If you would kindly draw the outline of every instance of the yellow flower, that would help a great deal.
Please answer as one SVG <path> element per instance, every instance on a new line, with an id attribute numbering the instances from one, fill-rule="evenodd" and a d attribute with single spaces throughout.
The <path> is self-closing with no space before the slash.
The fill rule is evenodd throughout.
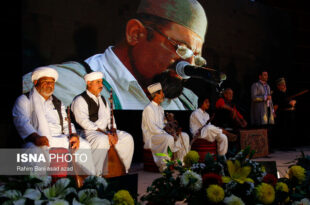
<path id="1" fill-rule="evenodd" d="M 279 191 L 285 192 L 288 193 L 289 191 L 289 189 L 286 183 L 280 182 L 279 181 L 276 185 L 276 190 Z M 291 198 L 287 197 L 284 202 L 287 203 L 288 203 L 290 199 Z"/>
<path id="2" fill-rule="evenodd" d="M 275 191 L 273 187 L 269 184 L 265 183 L 263 183 L 256 187 L 256 195 L 258 199 L 258 200 L 264 204 L 272 204 L 275 199 Z"/>
<path id="3" fill-rule="evenodd" d="M 118 192 L 114 194 L 113 199 L 115 205 L 134 205 L 134 201 L 130 194 L 127 190 L 119 190 Z"/>
<path id="4" fill-rule="evenodd" d="M 303 167 L 296 165 L 292 166 L 289 170 L 289 177 L 290 179 L 295 178 L 298 180 L 299 184 L 301 184 L 305 179 L 306 178 L 305 173 L 305 169 Z"/>
<path id="5" fill-rule="evenodd" d="M 200 157 L 197 151 L 192 151 L 194 150 L 190 151 L 185 155 L 183 160 L 184 162 L 186 167 L 188 167 L 193 166 L 191 165 L 198 162 Z"/>
<path id="6" fill-rule="evenodd" d="M 217 185 L 210 185 L 206 190 L 208 199 L 212 202 L 215 203 L 221 202 L 224 199 L 225 195 L 223 188 Z"/>
<path id="7" fill-rule="evenodd" d="M 289 192 L 289 189 L 286 183 L 280 182 L 279 181 L 276 185 L 276 190 L 277 190 L 285 192 Z"/>
<path id="8" fill-rule="evenodd" d="M 242 184 L 245 182 L 250 182 L 254 183 L 254 182 L 251 178 L 247 178 L 251 171 L 251 167 L 249 166 L 247 166 L 241 167 L 240 163 L 237 159 L 235 162 L 230 161 L 232 160 L 227 160 L 227 164 L 228 170 L 230 177 L 223 177 L 222 179 L 224 183 L 228 183 L 229 181 L 233 180 L 241 184 Z"/>

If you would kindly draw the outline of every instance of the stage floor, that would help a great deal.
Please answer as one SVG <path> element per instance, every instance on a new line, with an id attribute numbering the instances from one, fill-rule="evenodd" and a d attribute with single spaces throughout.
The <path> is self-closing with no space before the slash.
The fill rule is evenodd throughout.
<path id="1" fill-rule="evenodd" d="M 294 160 L 300 156 L 301 156 L 301 152 L 299 151 L 303 151 L 306 155 L 310 155 L 310 146 L 306 146 L 308 147 L 295 147 L 296 151 L 285 151 L 275 150 L 275 152 L 268 155 L 270 158 L 263 157 L 261 158 L 256 158 L 252 160 L 259 161 L 276 161 L 277 170 L 278 174 L 278 177 L 286 177 L 287 175 L 287 171 L 289 166 L 292 165 Z M 146 190 L 148 186 L 150 186 L 153 180 L 161 176 L 161 174 L 160 173 L 148 172 L 143 171 L 143 163 L 133 163 L 131 168 L 129 172 L 132 173 L 138 173 L 138 193 L 139 197 L 146 193 Z"/>

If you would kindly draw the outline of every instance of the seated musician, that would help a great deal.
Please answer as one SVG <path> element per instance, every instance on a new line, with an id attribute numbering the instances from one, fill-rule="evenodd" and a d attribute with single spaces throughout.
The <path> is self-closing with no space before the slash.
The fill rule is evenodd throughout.
<path id="1" fill-rule="evenodd" d="M 233 131 L 239 130 L 240 128 L 244 128 L 247 126 L 247 122 L 237 109 L 233 102 L 233 90 L 230 88 L 226 88 L 223 93 L 223 97 L 218 99 L 216 103 L 216 109 L 217 109 L 216 113 L 216 117 L 214 123 L 220 127 L 229 128 Z"/>
<path id="2" fill-rule="evenodd" d="M 240 138 L 236 137 L 239 136 L 239 131 L 241 128 L 245 128 L 247 126 L 247 122 L 237 109 L 236 106 L 233 101 L 233 94 L 234 94 L 232 89 L 228 87 L 227 89 L 226 87 L 223 93 L 223 97 L 219 98 L 216 103 L 216 112 L 214 122 L 214 124 L 235 135 L 233 137 L 229 134 L 227 135 L 229 143 L 229 146 L 227 155 L 230 156 L 234 156 L 240 149 Z"/>
<path id="3" fill-rule="evenodd" d="M 120 159 L 123 163 L 126 173 L 127 173 L 130 167 L 132 160 L 134 148 L 134 142 L 132 137 L 128 132 L 117 130 L 111 130 L 112 127 L 116 129 L 116 124 L 112 117 L 114 117 L 108 103 L 100 93 L 103 89 L 103 85 L 102 81 L 103 75 L 101 72 L 92 72 L 85 75 L 84 79 L 87 85 L 86 91 L 74 98 L 71 107 L 76 122 L 83 130 L 83 135 L 85 135 L 86 139 L 91 145 L 93 157 L 96 169 L 96 175 L 105 175 L 110 170 L 107 170 L 108 165 L 107 154 L 111 144 L 114 146 Z M 116 131 L 116 135 L 111 132 L 112 131 Z M 113 119 L 113 125 L 111 122 Z"/>
<path id="4" fill-rule="evenodd" d="M 34 85 L 30 92 L 22 95 L 17 98 L 12 111 L 13 119 L 16 128 L 19 134 L 25 143 L 22 147 L 29 148 L 29 152 L 35 152 L 46 153 L 51 148 L 67 148 L 74 150 L 76 154 L 86 154 L 87 158 L 86 162 L 77 161 L 77 164 L 86 175 L 95 175 L 95 169 L 92 158 L 89 143 L 85 140 L 81 139 L 77 134 L 72 134 L 68 139 L 68 134 L 71 126 L 74 133 L 75 131 L 73 124 L 69 123 L 65 107 L 60 100 L 59 100 L 53 95 L 55 83 L 59 77 L 57 71 L 52 68 L 46 67 L 39 67 L 32 72 L 32 81 Z"/>
<path id="5" fill-rule="evenodd" d="M 216 141 L 217 143 L 217 151 L 218 155 L 222 156 L 226 154 L 228 147 L 228 143 L 227 136 L 222 132 L 226 132 L 220 128 L 215 126 L 210 123 L 210 119 L 209 115 L 206 111 L 210 108 L 210 103 L 209 98 L 199 98 L 198 103 L 199 108 L 197 110 L 193 111 L 190 117 L 190 130 L 194 138 L 202 138 L 208 140 L 209 142 L 213 142 Z"/>
<path id="6" fill-rule="evenodd" d="M 171 128 L 175 125 L 170 126 L 166 129 L 165 120 L 164 109 L 160 105 L 164 99 L 164 94 L 160 83 L 156 83 L 146 87 L 151 95 L 152 100 L 144 109 L 142 116 L 142 128 L 144 144 L 144 149 L 151 149 L 153 155 L 154 161 L 161 171 L 163 171 L 165 167 L 163 157 L 159 157 L 154 154 L 159 153 L 163 153 L 167 154 L 168 145 L 174 154 L 175 158 L 183 161 L 183 158 L 187 153 L 190 149 L 189 140 L 188 134 L 179 130 L 173 130 L 170 132 Z M 174 136 L 170 135 L 175 132 Z"/>

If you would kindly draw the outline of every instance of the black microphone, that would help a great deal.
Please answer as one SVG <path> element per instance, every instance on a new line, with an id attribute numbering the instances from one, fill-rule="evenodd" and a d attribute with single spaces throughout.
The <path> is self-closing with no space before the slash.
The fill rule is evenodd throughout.
<path id="1" fill-rule="evenodd" d="M 185 61 L 181 61 L 176 64 L 176 73 L 183 79 L 189 79 L 190 77 L 203 79 L 204 80 L 214 85 L 218 85 L 217 86 L 225 80 L 226 80 L 226 75 L 223 73 L 221 73 L 216 70 L 210 68 L 194 66 L 189 63 Z"/>

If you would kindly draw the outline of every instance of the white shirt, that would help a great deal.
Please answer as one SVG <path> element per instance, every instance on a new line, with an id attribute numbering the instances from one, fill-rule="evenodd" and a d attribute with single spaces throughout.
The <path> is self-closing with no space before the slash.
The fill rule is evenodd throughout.
<path id="1" fill-rule="evenodd" d="M 115 54 L 112 49 L 114 47 L 110 46 L 110 47 L 106 49 L 104 53 L 95 55 L 85 60 L 90 66 L 94 71 L 99 71 L 103 73 L 105 79 L 111 86 L 113 90 L 119 98 L 122 109 L 133 109 L 142 110 L 150 102 L 143 90 L 135 78 L 128 70 Z M 186 109 L 178 98 L 171 100 L 165 99 L 162 105 L 165 109 L 172 110 L 184 110 Z M 190 96 L 195 100 L 192 101 L 197 101 L 198 97 L 192 92 L 188 89 L 184 88 L 183 92 Z M 106 92 L 103 96 L 107 96 Z"/>
<path id="2" fill-rule="evenodd" d="M 146 105 L 150 102 L 143 90 L 133 75 L 128 70 L 114 53 L 111 46 L 102 54 L 97 54 L 85 60 L 89 65 L 93 71 L 99 71 L 103 73 L 104 79 L 108 82 L 119 99 L 122 109 L 137 110 L 143 110 Z M 58 71 L 59 77 L 55 85 L 54 95 L 63 102 L 66 106 L 70 105 L 74 97 L 84 92 L 86 85 L 83 77 L 86 73 L 85 68 L 80 64 L 76 62 L 67 62 L 62 64 L 48 65 Z M 164 109 L 169 110 L 188 110 L 184 106 L 180 99 L 189 104 L 192 110 L 197 108 L 198 97 L 190 90 L 186 88 L 183 88 L 182 95 L 177 98 L 171 100 L 165 99 L 163 103 L 161 104 Z M 23 93 L 29 92 L 29 91 L 33 86 L 31 79 L 31 72 L 23 75 Z M 103 89 L 100 94 L 106 98 L 109 98 L 110 94 L 107 89 Z"/>
<path id="3" fill-rule="evenodd" d="M 201 127 L 205 125 L 210 118 L 208 113 L 203 111 L 203 110 L 199 108 L 192 113 L 190 117 L 190 130 L 193 136 L 195 136 L 197 132 Z"/>
<path id="4" fill-rule="evenodd" d="M 153 101 L 151 101 L 145 108 L 142 114 L 142 126 L 141 126 L 143 133 L 144 141 L 145 143 L 149 142 L 152 136 L 160 134 L 167 134 L 167 132 L 163 130 L 165 126 L 164 119 L 164 111 L 162 107 Z"/>
<path id="5" fill-rule="evenodd" d="M 32 118 L 33 107 L 30 102 L 30 101 L 26 95 L 22 95 L 17 98 L 14 106 L 12 111 L 13 119 L 15 125 L 21 137 L 24 139 L 32 133 L 37 131 Z M 62 134 L 62 130 L 58 113 L 52 101 L 52 96 L 46 100 L 39 94 L 35 88 L 33 90 L 36 94 L 40 95 L 40 99 L 43 106 L 43 112 L 48 124 L 49 132 L 52 136 L 57 136 Z M 64 105 L 62 103 L 61 107 L 61 111 L 63 119 L 64 134 L 68 134 L 68 124 L 66 120 L 66 110 Z M 71 124 L 72 132 L 76 132 L 73 124 Z"/>
<path id="6" fill-rule="evenodd" d="M 90 121 L 89 116 L 88 104 L 87 103 L 83 97 L 81 96 L 76 97 L 72 103 L 71 108 L 71 109 L 75 116 L 75 119 L 84 130 L 96 130 L 99 128 L 103 130 L 105 130 L 110 124 L 111 119 L 110 118 L 110 108 L 108 102 L 106 101 L 107 105 L 104 104 L 100 95 L 98 96 L 93 95 L 92 93 L 87 90 L 86 92 L 88 96 L 94 100 L 97 104 L 97 106 L 99 102 L 98 120 L 95 122 Z M 114 128 L 116 128 L 116 125 L 114 120 Z"/>

